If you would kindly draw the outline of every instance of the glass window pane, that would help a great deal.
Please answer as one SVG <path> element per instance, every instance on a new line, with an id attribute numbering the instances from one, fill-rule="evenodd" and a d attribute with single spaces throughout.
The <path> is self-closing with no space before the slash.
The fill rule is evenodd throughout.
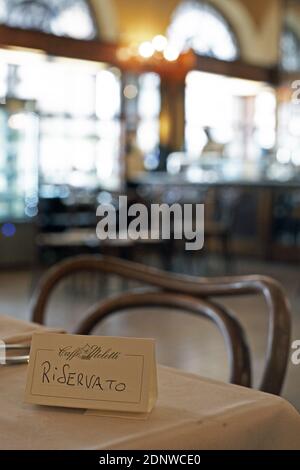
<path id="1" fill-rule="evenodd" d="M 89 9 L 85 2 L 81 1 L 81 2 L 72 1 L 75 3 L 64 10 L 52 20 L 51 25 L 52 32 L 60 36 L 69 36 L 78 39 L 90 39 L 96 36 L 95 26 L 92 18 L 90 14 Z"/>
<path id="2" fill-rule="evenodd" d="M 4 63 L 4 67 L 0 67 L 0 92 L 1 90 L 1 73 L 9 72 L 3 81 L 6 87 L 5 94 L 9 93 L 11 103 L 21 110 L 8 115 L 8 96 L 0 114 L 0 192 L 3 197 L 2 212 L 20 217 L 35 215 L 31 202 L 32 194 L 37 191 L 38 179 L 42 190 L 43 185 L 70 185 L 87 189 L 98 187 L 102 185 L 114 189 L 120 186 L 120 150 L 121 140 L 120 109 L 120 75 L 116 69 L 105 70 L 103 65 L 86 62 L 56 58 L 49 59 L 41 54 L 5 51 L 5 55 L 0 52 L 0 64 Z M 36 109 L 39 120 L 39 128 L 34 131 L 27 124 L 31 109 Z M 36 158 L 39 154 L 38 165 Z"/>
<path id="3" fill-rule="evenodd" d="M 4 97 L 6 95 L 7 91 L 7 82 L 8 68 L 8 64 L 0 62 L 0 97 Z"/>
<path id="4" fill-rule="evenodd" d="M 138 146 L 142 152 L 146 155 L 146 154 L 154 151 L 157 147 L 159 143 L 159 123 L 157 119 L 152 120 L 144 120 L 139 123 L 137 131 L 137 142 Z"/>
<path id="5" fill-rule="evenodd" d="M 107 120 L 112 119 L 120 114 L 121 100 L 121 93 L 120 82 L 119 78 L 112 72 L 107 70 L 103 70 L 97 74 L 96 91 L 96 113 L 99 119 Z"/>
<path id="6" fill-rule="evenodd" d="M 143 119 L 147 118 L 158 117 L 160 112 L 161 103 L 160 96 L 160 79 L 158 75 L 154 73 L 147 73 L 149 74 L 144 74 L 140 77 L 139 82 L 138 107 L 138 115 Z"/>
<path id="7" fill-rule="evenodd" d="M 0 198 L 2 202 L 0 209 L 0 217 L 5 219 L 28 216 L 32 217 L 37 214 L 37 200 L 36 200 L 38 188 L 38 161 L 37 157 L 38 149 L 37 145 L 38 139 L 38 119 L 36 115 L 25 111 L 11 112 L 3 109 L 1 112 L 0 141 L 2 149 L 0 153 Z M 32 203 L 34 197 L 35 203 Z"/>
<path id="8" fill-rule="evenodd" d="M 226 21 L 218 11 L 211 6 L 205 3 L 196 2 L 192 0 L 188 0 L 179 6 L 175 12 L 170 26 L 168 30 L 168 35 L 170 43 L 176 50 L 183 51 L 191 48 L 198 54 L 210 56 L 225 60 L 235 60 L 238 56 L 238 49 L 237 42 L 234 35 Z"/>
<path id="9" fill-rule="evenodd" d="M 29 1 L 27 0 L 0 0 L 0 22 L 9 26 L 37 30 L 61 36 L 67 36 L 79 39 L 90 39 L 97 36 L 96 28 L 89 7 L 88 2 L 84 0 L 47 0 L 47 2 L 40 0 Z"/>
<path id="10" fill-rule="evenodd" d="M 100 138 L 97 145 L 96 163 L 97 173 L 100 183 L 107 188 L 112 188 L 119 185 L 120 179 L 120 150 L 121 128 L 119 121 L 111 121 L 109 122 L 102 122 L 98 124 L 98 129 Z"/>
<path id="11" fill-rule="evenodd" d="M 274 91 L 262 83 L 220 76 L 201 72 L 193 71 L 188 74 L 186 81 L 186 94 L 185 98 L 186 108 L 186 128 L 185 135 L 187 152 L 198 157 L 203 153 L 213 153 L 217 156 L 225 155 L 232 158 L 253 160 L 274 147 L 276 135 L 276 100 Z"/>

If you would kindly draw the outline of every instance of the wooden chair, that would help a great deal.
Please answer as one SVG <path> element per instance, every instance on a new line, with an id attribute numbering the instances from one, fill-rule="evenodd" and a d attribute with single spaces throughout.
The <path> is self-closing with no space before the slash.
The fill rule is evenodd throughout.
<path id="1" fill-rule="evenodd" d="M 280 284 L 270 278 L 262 276 L 244 276 L 213 278 L 200 278 L 189 276 L 169 273 L 135 263 L 115 258 L 100 256 L 79 256 L 64 261 L 53 267 L 44 275 L 32 300 L 32 320 L 37 323 L 44 324 L 48 300 L 55 286 L 63 279 L 75 273 L 86 271 L 102 272 L 108 274 L 113 274 L 152 286 L 152 289 L 144 292 L 128 292 L 101 302 L 91 308 L 76 332 L 80 334 L 89 334 L 98 322 L 110 314 L 134 307 L 146 306 L 171 307 L 206 317 L 213 321 L 221 331 L 225 339 L 228 349 L 231 368 L 231 382 L 251 387 L 251 368 L 249 352 L 242 329 L 238 321 L 225 308 L 210 300 L 209 297 L 257 294 L 262 294 L 267 304 L 269 316 L 268 338 L 266 358 L 260 390 L 275 394 L 280 394 L 285 375 L 289 353 L 290 343 L 290 316 L 288 303 Z"/>

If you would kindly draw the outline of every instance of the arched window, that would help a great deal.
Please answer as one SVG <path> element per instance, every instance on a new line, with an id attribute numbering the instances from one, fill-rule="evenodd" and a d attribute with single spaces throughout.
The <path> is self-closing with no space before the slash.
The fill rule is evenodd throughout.
<path id="1" fill-rule="evenodd" d="M 283 69 L 290 72 L 295 71 L 300 71 L 300 38 L 292 28 L 285 24 L 282 34 L 281 39 L 281 64 Z"/>
<path id="2" fill-rule="evenodd" d="M 203 1 L 197 0 L 187 0 L 180 5 L 175 11 L 168 32 L 168 36 L 171 44 L 180 51 L 186 50 L 190 48 L 194 50 L 197 54 L 213 57 L 218 59 L 231 61 L 237 59 L 239 55 L 239 50 L 235 36 L 230 27 L 224 18 L 214 7 Z"/>
<path id="3" fill-rule="evenodd" d="M 41 31 L 59 36 L 63 36 L 72 37 L 78 39 L 90 39 L 96 37 L 97 33 L 94 21 L 87 1 L 83 0 L 0 0 L 0 23 L 4 24 L 8 26 Z"/>

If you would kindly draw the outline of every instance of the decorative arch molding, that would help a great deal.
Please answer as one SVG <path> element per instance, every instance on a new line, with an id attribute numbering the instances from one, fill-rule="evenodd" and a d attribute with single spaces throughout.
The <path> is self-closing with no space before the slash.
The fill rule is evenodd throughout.
<path id="1" fill-rule="evenodd" d="M 231 0 L 231 2 L 224 2 L 221 0 L 210 0 L 210 3 L 221 11 L 231 26 L 237 37 L 238 42 L 240 46 L 240 52 L 241 58 L 245 59 L 249 58 L 249 51 L 251 57 L 251 53 L 248 49 L 250 44 L 253 43 L 253 38 L 256 37 L 257 29 L 255 24 L 245 7 L 241 4 L 239 0 Z"/>
<path id="2" fill-rule="evenodd" d="M 116 42 L 118 39 L 119 31 L 117 18 L 117 14 L 114 2 L 106 0 L 88 0 L 91 7 L 91 9 L 95 16 L 95 23 L 97 24 L 100 38 L 107 41 Z"/>

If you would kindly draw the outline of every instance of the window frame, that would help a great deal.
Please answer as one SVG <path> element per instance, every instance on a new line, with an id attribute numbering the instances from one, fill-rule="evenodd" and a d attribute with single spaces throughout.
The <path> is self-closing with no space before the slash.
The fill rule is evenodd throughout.
<path id="1" fill-rule="evenodd" d="M 168 28 L 169 29 L 176 16 L 179 12 L 182 7 L 189 4 L 193 4 L 197 7 L 203 7 L 208 9 L 216 19 L 220 20 L 223 24 L 229 33 L 234 44 L 236 49 L 236 57 L 233 59 L 225 59 L 221 58 L 214 54 L 199 54 L 196 50 L 192 49 L 195 54 L 201 56 L 211 58 L 216 60 L 228 62 L 232 62 L 241 60 L 241 43 L 235 28 L 230 20 L 222 10 L 217 6 L 205 0 L 188 0 L 179 3 L 172 14 L 171 21 Z"/>

